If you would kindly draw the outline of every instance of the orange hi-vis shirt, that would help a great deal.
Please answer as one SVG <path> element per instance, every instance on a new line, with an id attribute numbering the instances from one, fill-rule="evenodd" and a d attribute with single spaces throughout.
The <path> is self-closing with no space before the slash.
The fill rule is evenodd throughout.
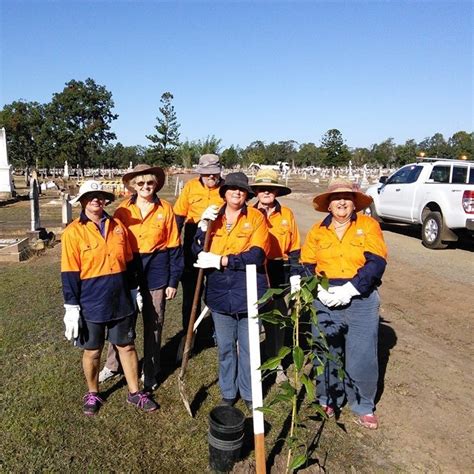
<path id="1" fill-rule="evenodd" d="M 83 212 L 80 217 L 69 224 L 64 231 L 61 238 L 62 249 L 61 262 L 61 272 L 64 300 L 66 304 L 80 305 L 82 314 L 85 320 L 93 322 L 105 322 L 129 316 L 134 312 L 134 307 L 130 297 L 129 277 L 126 266 L 132 262 L 133 256 L 128 239 L 127 230 L 119 220 L 112 218 L 104 213 L 105 219 L 104 238 L 96 224 L 89 220 Z"/>
<path id="2" fill-rule="evenodd" d="M 332 284 L 338 285 L 350 281 L 361 294 L 367 294 L 379 285 L 386 266 L 387 249 L 380 226 L 373 218 L 360 214 L 352 213 L 350 226 L 340 241 L 334 230 L 329 227 L 332 221 L 332 214 L 328 215 L 324 220 L 317 223 L 310 230 L 302 247 L 301 254 L 301 262 L 307 267 L 311 265 L 317 274 L 325 274 Z"/>
<path id="3" fill-rule="evenodd" d="M 265 218 L 260 211 L 246 206 L 243 208 L 237 220 L 228 231 L 226 227 L 225 210 L 225 206 L 222 207 L 216 220 L 212 223 L 211 242 L 210 252 L 222 255 L 229 256 L 247 251 L 252 247 L 258 247 L 263 250 L 266 257 L 270 249 L 268 234 L 268 227 Z"/>
<path id="4" fill-rule="evenodd" d="M 185 222 L 198 223 L 203 213 L 209 206 L 214 205 L 221 207 L 225 201 L 219 196 L 219 187 L 210 189 L 202 183 L 199 177 L 196 177 L 187 182 L 175 203 L 173 209 L 176 216 L 181 216 L 185 217 Z"/>
<path id="5" fill-rule="evenodd" d="M 131 247 L 136 257 L 140 257 L 140 261 L 136 262 L 139 275 L 146 278 L 149 290 L 170 286 L 176 288 L 182 273 L 184 264 L 177 225 L 171 204 L 155 195 L 154 206 L 143 219 L 139 208 L 136 204 L 136 194 L 122 202 L 113 215 L 122 222 L 128 230 Z"/>
<path id="6" fill-rule="evenodd" d="M 275 209 L 268 217 L 266 213 L 262 212 L 267 218 L 267 225 L 268 223 L 270 249 L 267 255 L 268 260 L 282 259 L 287 260 L 292 252 L 299 251 L 301 247 L 300 234 L 292 211 L 288 207 L 282 206 L 277 200 Z M 254 206 L 258 209 L 258 203 Z"/>
<path id="7" fill-rule="evenodd" d="M 211 310 L 225 314 L 247 313 L 246 270 L 246 264 L 255 264 L 257 268 L 257 288 L 258 298 L 262 297 L 268 286 L 267 277 L 264 264 L 266 255 L 269 250 L 268 231 L 266 220 L 261 212 L 251 207 L 244 206 L 236 222 L 228 230 L 226 225 L 225 212 L 225 205 L 219 212 L 217 219 L 212 223 L 210 252 L 228 257 L 228 263 L 226 267 L 219 270 L 208 270 L 205 295 L 205 302 Z M 204 233 L 199 229 L 196 237 L 198 245 L 204 241 Z"/>
<path id="8" fill-rule="evenodd" d="M 282 206 L 276 199 L 274 211 L 268 216 L 264 209 L 259 209 L 266 218 L 269 231 L 269 241 L 270 249 L 267 255 L 267 270 L 270 281 L 271 287 L 279 287 L 287 284 L 290 275 L 295 275 L 300 273 L 299 263 L 301 244 L 299 231 L 292 211 L 288 207 Z M 253 208 L 258 209 L 258 201 Z"/>

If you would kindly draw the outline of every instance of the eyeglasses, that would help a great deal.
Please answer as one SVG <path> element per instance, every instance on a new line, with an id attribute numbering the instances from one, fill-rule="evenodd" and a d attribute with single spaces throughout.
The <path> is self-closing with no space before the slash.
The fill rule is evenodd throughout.
<path id="1" fill-rule="evenodd" d="M 144 185 L 150 186 L 154 186 L 155 185 L 155 181 L 151 180 L 149 181 L 140 181 L 135 183 L 135 185 L 141 188 L 145 186 Z"/>

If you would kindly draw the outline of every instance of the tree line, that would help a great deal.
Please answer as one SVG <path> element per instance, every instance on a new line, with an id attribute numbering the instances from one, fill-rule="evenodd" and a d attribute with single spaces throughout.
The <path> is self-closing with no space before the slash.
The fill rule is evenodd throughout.
<path id="1" fill-rule="evenodd" d="M 319 144 L 311 142 L 301 144 L 291 140 L 268 143 L 258 140 L 243 148 L 233 145 L 222 150 L 220 139 L 211 134 L 204 139 L 180 141 L 179 123 L 173 104 L 173 94 L 167 91 L 162 94 L 154 131 L 145 137 L 151 142 L 148 146 L 125 146 L 116 141 L 116 134 L 111 131 L 111 125 L 119 116 L 113 112 L 114 106 L 112 93 L 89 77 L 84 81 L 72 80 L 66 83 L 63 90 L 53 94 L 51 101 L 45 104 L 18 100 L 4 106 L 0 113 L 0 126 L 6 129 L 9 161 L 17 168 L 34 167 L 62 167 L 67 159 L 70 166 L 84 168 L 89 167 L 126 168 L 131 163 L 143 162 L 167 167 L 178 166 L 188 168 L 197 163 L 200 155 L 206 153 L 219 153 L 225 167 L 246 166 L 252 163 L 265 164 L 274 164 L 278 161 L 285 161 L 295 166 L 304 167 L 313 166 L 317 167 L 344 166 L 351 161 L 354 166 L 367 165 L 396 167 L 412 161 L 420 155 L 448 158 L 472 158 L 473 153 L 474 133 L 460 130 L 447 139 L 440 132 L 419 142 L 411 139 L 402 144 L 395 144 L 393 137 L 367 148 L 351 148 L 347 146 L 341 132 L 337 129 L 328 130 L 321 138 Z"/>

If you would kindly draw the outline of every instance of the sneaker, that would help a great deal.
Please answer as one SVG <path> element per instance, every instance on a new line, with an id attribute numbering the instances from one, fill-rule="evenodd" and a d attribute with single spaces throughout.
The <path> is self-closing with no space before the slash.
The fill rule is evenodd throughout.
<path id="1" fill-rule="evenodd" d="M 120 372 L 116 371 L 112 371 L 112 370 L 105 366 L 104 366 L 102 370 L 99 372 L 99 376 L 98 380 L 100 384 L 112 378 L 118 377 L 120 374 L 121 376 Z"/>
<path id="2" fill-rule="evenodd" d="M 321 407 L 324 412 L 328 418 L 334 417 L 335 413 L 335 410 L 330 406 L 325 405 L 321 405 Z"/>
<path id="3" fill-rule="evenodd" d="M 97 393 L 93 392 L 88 392 L 83 398 L 84 402 L 83 407 L 83 413 L 88 416 L 96 415 L 104 401 L 99 397 Z"/>
<path id="4" fill-rule="evenodd" d="M 253 404 L 251 400 L 244 400 L 244 402 L 249 411 L 253 411 Z"/>
<path id="5" fill-rule="evenodd" d="M 235 402 L 235 397 L 234 399 L 222 398 L 221 403 L 220 401 L 219 406 L 233 406 Z"/>
<path id="6" fill-rule="evenodd" d="M 378 419 L 376 415 L 372 413 L 371 414 L 363 415 L 357 417 L 354 421 L 361 426 L 362 426 L 369 429 L 374 430 L 378 428 Z"/>
<path id="7" fill-rule="evenodd" d="M 133 394 L 129 393 L 127 398 L 127 402 L 146 412 L 151 412 L 157 410 L 160 406 L 151 398 L 150 394 L 143 391 L 139 391 Z"/>

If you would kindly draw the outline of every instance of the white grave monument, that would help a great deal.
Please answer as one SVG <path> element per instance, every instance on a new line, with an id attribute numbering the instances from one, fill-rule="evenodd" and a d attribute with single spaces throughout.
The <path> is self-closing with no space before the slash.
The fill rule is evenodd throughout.
<path id="1" fill-rule="evenodd" d="M 9 199 L 15 195 L 14 190 L 12 178 L 12 168 L 8 161 L 7 150 L 6 133 L 4 128 L 0 128 L 0 199 Z"/>
<path id="2" fill-rule="evenodd" d="M 68 179 L 69 177 L 69 168 L 67 160 L 65 160 L 64 166 L 63 177 L 64 179 Z"/>

